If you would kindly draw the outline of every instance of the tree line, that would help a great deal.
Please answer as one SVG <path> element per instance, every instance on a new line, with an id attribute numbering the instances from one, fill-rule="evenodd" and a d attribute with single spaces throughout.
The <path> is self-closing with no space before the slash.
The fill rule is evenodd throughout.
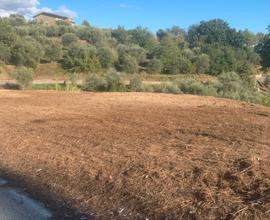
<path id="1" fill-rule="evenodd" d="M 74 74 L 78 73 L 101 72 L 113 68 L 120 72 L 135 73 L 142 71 L 149 73 L 176 74 L 203 73 L 217 76 L 224 72 L 235 72 L 242 78 L 247 80 L 252 73 L 254 66 L 259 65 L 267 69 L 270 65 L 270 28 L 268 34 L 258 33 L 253 33 L 247 30 L 239 31 L 230 27 L 228 23 L 220 19 L 216 19 L 208 21 L 203 21 L 198 24 L 190 26 L 187 31 L 177 26 L 165 30 L 161 29 L 154 34 L 146 28 L 140 27 L 129 30 L 119 26 L 115 29 L 102 29 L 91 26 L 86 20 L 81 25 L 72 27 L 60 21 L 55 26 L 46 26 L 33 21 L 27 21 L 23 16 L 15 15 L 6 18 L 0 18 L 0 59 L 1 63 L 34 68 L 40 63 L 59 62 L 67 72 Z"/>

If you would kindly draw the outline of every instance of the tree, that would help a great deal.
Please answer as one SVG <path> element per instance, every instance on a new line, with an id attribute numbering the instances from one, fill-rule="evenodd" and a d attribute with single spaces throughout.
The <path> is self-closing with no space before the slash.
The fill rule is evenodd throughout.
<path id="1" fill-rule="evenodd" d="M 66 33 L 62 36 L 61 41 L 62 39 L 62 43 L 64 46 L 68 46 L 73 43 L 77 43 L 78 41 L 78 39 L 76 35 L 72 33 Z"/>
<path id="2" fill-rule="evenodd" d="M 90 23 L 86 20 L 85 19 L 82 23 L 82 26 L 90 27 L 91 26 Z"/>
<path id="3" fill-rule="evenodd" d="M 118 60 L 119 64 L 118 64 L 119 66 L 121 71 L 123 71 L 127 73 L 136 73 L 140 70 L 139 69 L 136 59 L 127 54 L 123 55 L 125 56 L 119 56 L 119 62 Z"/>
<path id="4" fill-rule="evenodd" d="M 50 62 L 53 61 L 57 61 L 61 59 L 63 54 L 62 49 L 62 45 L 56 41 L 52 40 L 48 40 L 44 49 L 44 58 L 45 60 Z"/>
<path id="5" fill-rule="evenodd" d="M 255 50 L 260 54 L 261 58 L 261 64 L 263 68 L 267 68 L 270 67 L 270 31 L 269 34 L 265 36 L 261 42 L 256 46 Z"/>
<path id="6" fill-rule="evenodd" d="M 230 29 L 228 23 L 220 19 L 215 19 L 213 20 L 207 21 L 203 21 L 198 25 L 194 25 L 189 28 L 188 34 L 188 38 L 189 42 L 193 47 L 195 46 L 199 46 L 204 43 L 208 44 L 217 43 L 223 44 L 227 42 L 228 32 Z"/>
<path id="7" fill-rule="evenodd" d="M 186 32 L 184 30 L 177 26 L 173 26 L 172 28 L 165 30 L 160 29 L 157 33 L 157 36 L 160 42 L 161 41 L 165 39 L 165 38 L 169 38 L 174 41 L 180 46 L 181 45 L 183 49 L 186 45 L 186 39 L 185 41 L 186 36 Z"/>
<path id="8" fill-rule="evenodd" d="M 84 26 L 79 27 L 77 31 L 77 36 L 82 40 L 86 40 L 87 42 L 95 45 L 103 41 L 104 39 L 103 32 L 100 30 L 96 28 L 90 27 L 86 25 L 82 25 Z"/>
<path id="9" fill-rule="evenodd" d="M 117 27 L 119 28 L 112 30 L 111 35 L 114 38 L 119 42 L 117 43 L 124 44 L 128 43 L 130 36 L 128 31 L 124 29 L 126 28 L 119 26 Z"/>
<path id="10" fill-rule="evenodd" d="M 9 46 L 13 45 L 16 40 L 16 34 L 14 29 L 10 24 L 9 25 L 7 21 L 0 18 L 0 41 L 1 43 Z"/>
<path id="11" fill-rule="evenodd" d="M 72 44 L 68 49 L 68 50 L 64 56 L 63 55 L 62 67 L 66 70 L 72 74 L 76 76 L 78 72 L 79 73 L 83 73 L 89 71 L 95 71 L 99 70 L 101 66 L 100 65 L 98 57 L 96 54 L 95 50 L 92 49 L 94 48 L 86 48 L 78 44 Z"/>
<path id="12" fill-rule="evenodd" d="M 43 51 L 42 47 L 37 41 L 30 37 L 25 37 L 27 38 L 22 38 L 16 41 L 12 48 L 11 49 L 11 63 L 17 66 L 23 65 L 28 67 L 35 68 L 40 61 L 40 60 L 43 55 Z"/>
<path id="13" fill-rule="evenodd" d="M 102 67 L 103 68 L 107 69 L 107 68 L 111 67 L 115 60 L 115 55 L 114 55 L 112 50 L 110 48 L 106 47 L 102 47 L 100 48 L 99 48 L 97 52 L 100 63 Z"/>
<path id="14" fill-rule="evenodd" d="M 151 51 L 155 46 L 157 43 L 157 42 L 154 36 L 147 28 L 137 27 L 137 28 L 130 31 L 131 37 L 131 39 L 134 44 L 138 44 L 139 46 Z"/>
<path id="15" fill-rule="evenodd" d="M 21 15 L 15 14 L 11 14 L 9 17 L 8 22 L 9 20 L 10 25 L 15 26 L 22 26 L 27 24 L 25 17 Z"/>
<path id="16" fill-rule="evenodd" d="M 152 58 L 154 59 L 150 60 L 147 66 L 147 72 L 150 73 L 161 73 L 163 68 L 163 64 L 162 64 L 161 60 L 160 60 L 156 58 Z"/>
<path id="17" fill-rule="evenodd" d="M 139 64 L 145 61 L 146 59 L 146 50 L 143 48 L 137 45 L 133 45 L 129 47 L 127 53 L 131 56 L 135 58 L 138 64 Z"/>
<path id="18" fill-rule="evenodd" d="M 242 86 L 241 85 L 241 80 L 238 74 L 234 72 L 229 72 L 225 73 L 225 72 L 218 76 L 218 80 L 220 83 L 220 87 L 218 92 L 224 97 L 233 97 L 238 98 L 239 94 L 241 91 Z"/>
<path id="19" fill-rule="evenodd" d="M 17 82 L 22 89 L 24 89 L 30 85 L 32 83 L 33 79 L 33 69 L 24 67 L 25 66 L 20 66 L 22 67 L 18 67 L 13 74 L 12 73 L 14 80 L 15 78 Z"/>
<path id="20" fill-rule="evenodd" d="M 3 44 L 0 44 L 0 60 L 4 63 L 8 63 L 9 59 L 10 61 L 11 54 L 10 47 L 7 46 Z"/>
<path id="21" fill-rule="evenodd" d="M 209 69 L 210 65 L 210 57 L 206 54 L 200 54 L 200 55 L 196 57 L 196 59 L 195 63 L 196 69 L 198 73 L 207 73 Z"/>
<path id="22" fill-rule="evenodd" d="M 170 38 L 165 38 L 161 43 L 160 49 L 158 51 L 156 55 L 162 62 L 163 66 L 163 73 L 168 74 L 191 73 L 195 72 L 194 71 L 194 67 L 190 60 L 183 54 L 183 51 L 181 51 L 177 42 Z"/>

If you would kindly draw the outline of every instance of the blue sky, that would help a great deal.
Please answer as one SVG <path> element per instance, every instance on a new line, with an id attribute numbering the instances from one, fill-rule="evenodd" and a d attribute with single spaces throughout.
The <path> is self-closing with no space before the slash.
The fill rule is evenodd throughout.
<path id="1" fill-rule="evenodd" d="M 156 31 L 157 29 L 170 27 L 174 25 L 178 25 L 183 28 L 186 28 L 192 24 L 195 24 L 202 20 L 207 20 L 215 18 L 221 18 L 229 22 L 232 27 L 239 29 L 243 29 L 247 28 L 255 32 L 265 32 L 267 27 L 270 23 L 270 0 L 75 0 L 41 0 L 41 6 L 44 6 L 56 9 L 61 5 L 64 5 L 71 10 L 77 13 L 76 21 L 79 23 L 84 19 L 86 19 L 93 25 L 101 27 L 116 27 L 119 25 L 124 26 L 128 28 L 132 28 L 140 25 L 145 27 L 149 27 L 151 31 Z"/>
<path id="2" fill-rule="evenodd" d="M 140 25 L 148 28 L 153 31 L 163 28 L 167 28 L 176 25 L 186 29 L 191 25 L 199 22 L 202 20 L 207 20 L 215 18 L 221 18 L 229 22 L 232 27 L 239 29 L 248 29 L 254 32 L 266 32 L 266 28 L 270 23 L 270 0 L 0 0 L 0 16 L 6 16 L 11 13 L 18 12 L 30 18 L 33 14 L 43 10 L 71 16 L 77 15 L 75 19 L 79 25 L 85 19 L 89 21 L 92 25 L 100 27 L 116 27 L 120 25 L 130 29 Z"/>

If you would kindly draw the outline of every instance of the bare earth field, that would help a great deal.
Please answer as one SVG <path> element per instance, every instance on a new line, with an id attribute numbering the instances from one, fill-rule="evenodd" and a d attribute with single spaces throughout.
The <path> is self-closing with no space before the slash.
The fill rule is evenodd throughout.
<path id="1" fill-rule="evenodd" d="M 0 91 L 0 175 L 15 180 L 22 185 L 35 197 L 49 204 L 57 219 L 84 219 L 70 214 L 88 213 L 87 219 L 209 219 L 270 219 L 270 108 L 223 99 L 185 95 L 150 94 L 138 93 L 84 93 Z"/>

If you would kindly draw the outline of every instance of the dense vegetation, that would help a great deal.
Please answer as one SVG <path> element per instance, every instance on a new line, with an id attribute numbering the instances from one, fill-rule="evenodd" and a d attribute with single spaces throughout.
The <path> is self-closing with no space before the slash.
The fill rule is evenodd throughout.
<path id="1" fill-rule="evenodd" d="M 221 79 L 221 74 L 226 73 L 231 76 L 234 81 L 237 77 L 237 83 L 241 82 L 241 88 L 253 88 L 255 67 L 261 65 L 266 70 L 270 65 L 270 27 L 269 34 L 255 34 L 247 30 L 239 31 L 232 28 L 224 21 L 219 19 L 204 21 L 192 26 L 186 31 L 177 26 L 164 30 L 159 30 L 155 35 L 146 28 L 138 27 L 129 31 L 121 27 L 114 29 L 101 29 L 91 26 L 86 20 L 79 26 L 70 27 L 62 21 L 53 27 L 39 24 L 34 21 L 26 21 L 23 16 L 11 15 L 9 18 L 0 18 L 0 63 L 36 68 L 39 63 L 59 62 L 69 75 L 72 82 L 76 81 L 78 73 L 94 73 L 98 75 L 90 75 L 87 79 L 93 82 L 98 82 L 102 77 L 97 73 L 115 72 L 136 73 L 145 72 L 151 74 L 198 74 L 202 73 L 217 76 Z M 104 77 L 109 80 L 110 73 Z M 25 69 L 16 72 L 25 72 Z M 108 90 L 107 86 L 102 90 Z M 94 85 L 97 87 L 105 85 Z"/>

